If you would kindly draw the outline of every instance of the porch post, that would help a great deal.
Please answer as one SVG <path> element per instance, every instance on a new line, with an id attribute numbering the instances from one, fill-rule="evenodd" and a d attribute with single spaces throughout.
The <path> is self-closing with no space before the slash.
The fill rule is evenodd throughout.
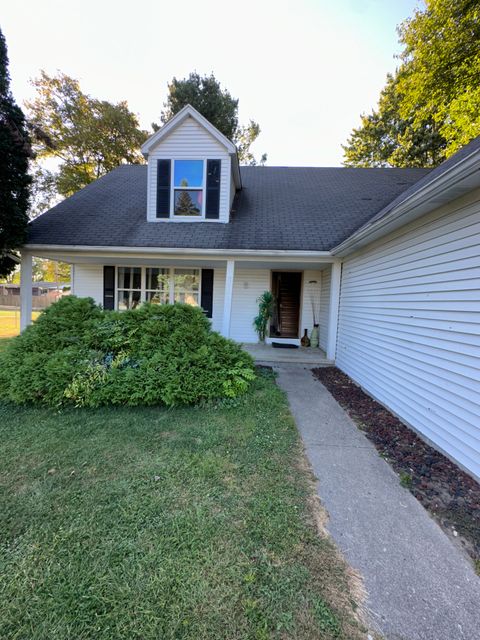
<path id="1" fill-rule="evenodd" d="M 331 281 L 329 307 L 328 329 L 327 350 L 327 358 L 335 361 L 336 353 L 337 333 L 340 295 L 341 275 L 342 266 L 340 262 L 336 262 L 332 264 L 331 275 Z"/>
<path id="2" fill-rule="evenodd" d="M 71 263 L 70 268 L 70 293 L 75 296 L 75 265 Z"/>
<path id="3" fill-rule="evenodd" d="M 21 251 L 21 258 L 20 281 L 20 330 L 22 331 L 31 323 L 32 307 L 32 255 L 25 251 Z"/>
<path id="4" fill-rule="evenodd" d="M 235 261 L 233 260 L 228 260 L 227 263 L 225 284 L 224 297 L 224 307 L 222 327 L 222 335 L 227 338 L 230 336 L 231 310 L 232 306 L 233 290 L 234 279 Z"/>

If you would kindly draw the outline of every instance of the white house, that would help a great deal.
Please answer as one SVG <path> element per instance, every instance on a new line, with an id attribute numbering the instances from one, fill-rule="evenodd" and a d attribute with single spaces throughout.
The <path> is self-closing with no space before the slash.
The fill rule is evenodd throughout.
<path id="1" fill-rule="evenodd" d="M 386 169 L 239 167 L 235 146 L 189 105 L 146 141 L 142 149 L 148 164 L 119 167 L 36 219 L 30 226 L 29 239 L 22 252 L 22 327 L 29 321 L 31 305 L 30 287 L 32 254 L 72 264 L 72 291 L 79 296 L 90 296 L 109 309 L 129 309 L 146 300 L 156 303 L 184 301 L 201 306 L 217 331 L 246 344 L 258 341 L 252 323 L 258 307 L 256 298 L 267 289 L 275 293 L 277 305 L 267 341 L 298 343 L 305 328 L 310 334 L 315 319 L 320 326 L 318 361 L 332 361 L 408 424 L 471 473 L 480 479 L 480 138 L 470 144 L 436 169 Z"/>

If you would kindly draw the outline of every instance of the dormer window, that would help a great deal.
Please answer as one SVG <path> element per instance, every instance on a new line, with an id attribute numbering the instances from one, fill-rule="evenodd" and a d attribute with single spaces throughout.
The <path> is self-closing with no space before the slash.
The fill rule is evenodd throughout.
<path id="1" fill-rule="evenodd" d="M 147 206 L 147 220 L 178 223 L 229 222 L 235 194 L 242 186 L 236 145 L 228 139 L 191 105 L 187 105 L 151 136 L 142 146 L 142 153 L 148 161 Z"/>
<path id="2" fill-rule="evenodd" d="M 204 160 L 174 160 L 173 185 L 173 208 L 174 216 L 193 216 L 197 217 L 203 215 L 204 191 Z"/>
<path id="3" fill-rule="evenodd" d="M 156 218 L 168 218 L 176 220 L 202 219 L 211 220 L 219 220 L 220 211 L 221 166 L 223 162 L 219 159 L 157 159 L 157 189 Z"/>

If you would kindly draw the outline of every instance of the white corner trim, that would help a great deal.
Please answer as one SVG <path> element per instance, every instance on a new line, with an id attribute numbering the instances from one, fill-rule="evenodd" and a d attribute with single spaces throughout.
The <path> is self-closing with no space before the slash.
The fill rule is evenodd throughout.
<path id="1" fill-rule="evenodd" d="M 341 263 L 336 263 L 332 266 L 331 275 L 330 297 L 329 306 L 328 331 L 326 355 L 328 359 L 334 361 L 336 357 L 336 352 L 338 325 L 339 308 L 340 300 L 341 274 L 342 267 Z"/>

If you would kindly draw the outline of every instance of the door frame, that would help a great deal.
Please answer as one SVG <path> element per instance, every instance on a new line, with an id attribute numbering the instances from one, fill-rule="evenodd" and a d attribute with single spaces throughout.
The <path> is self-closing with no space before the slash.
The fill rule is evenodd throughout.
<path id="1" fill-rule="evenodd" d="M 297 337 L 291 337 L 287 338 L 281 337 L 270 336 L 270 329 L 266 342 L 267 344 L 273 342 L 282 342 L 286 344 L 290 343 L 293 344 L 300 344 L 302 322 L 303 318 L 303 302 L 304 280 L 304 270 L 300 269 L 270 269 L 270 291 L 273 295 L 273 273 L 300 273 L 299 307 L 298 324 L 298 328 Z"/>

